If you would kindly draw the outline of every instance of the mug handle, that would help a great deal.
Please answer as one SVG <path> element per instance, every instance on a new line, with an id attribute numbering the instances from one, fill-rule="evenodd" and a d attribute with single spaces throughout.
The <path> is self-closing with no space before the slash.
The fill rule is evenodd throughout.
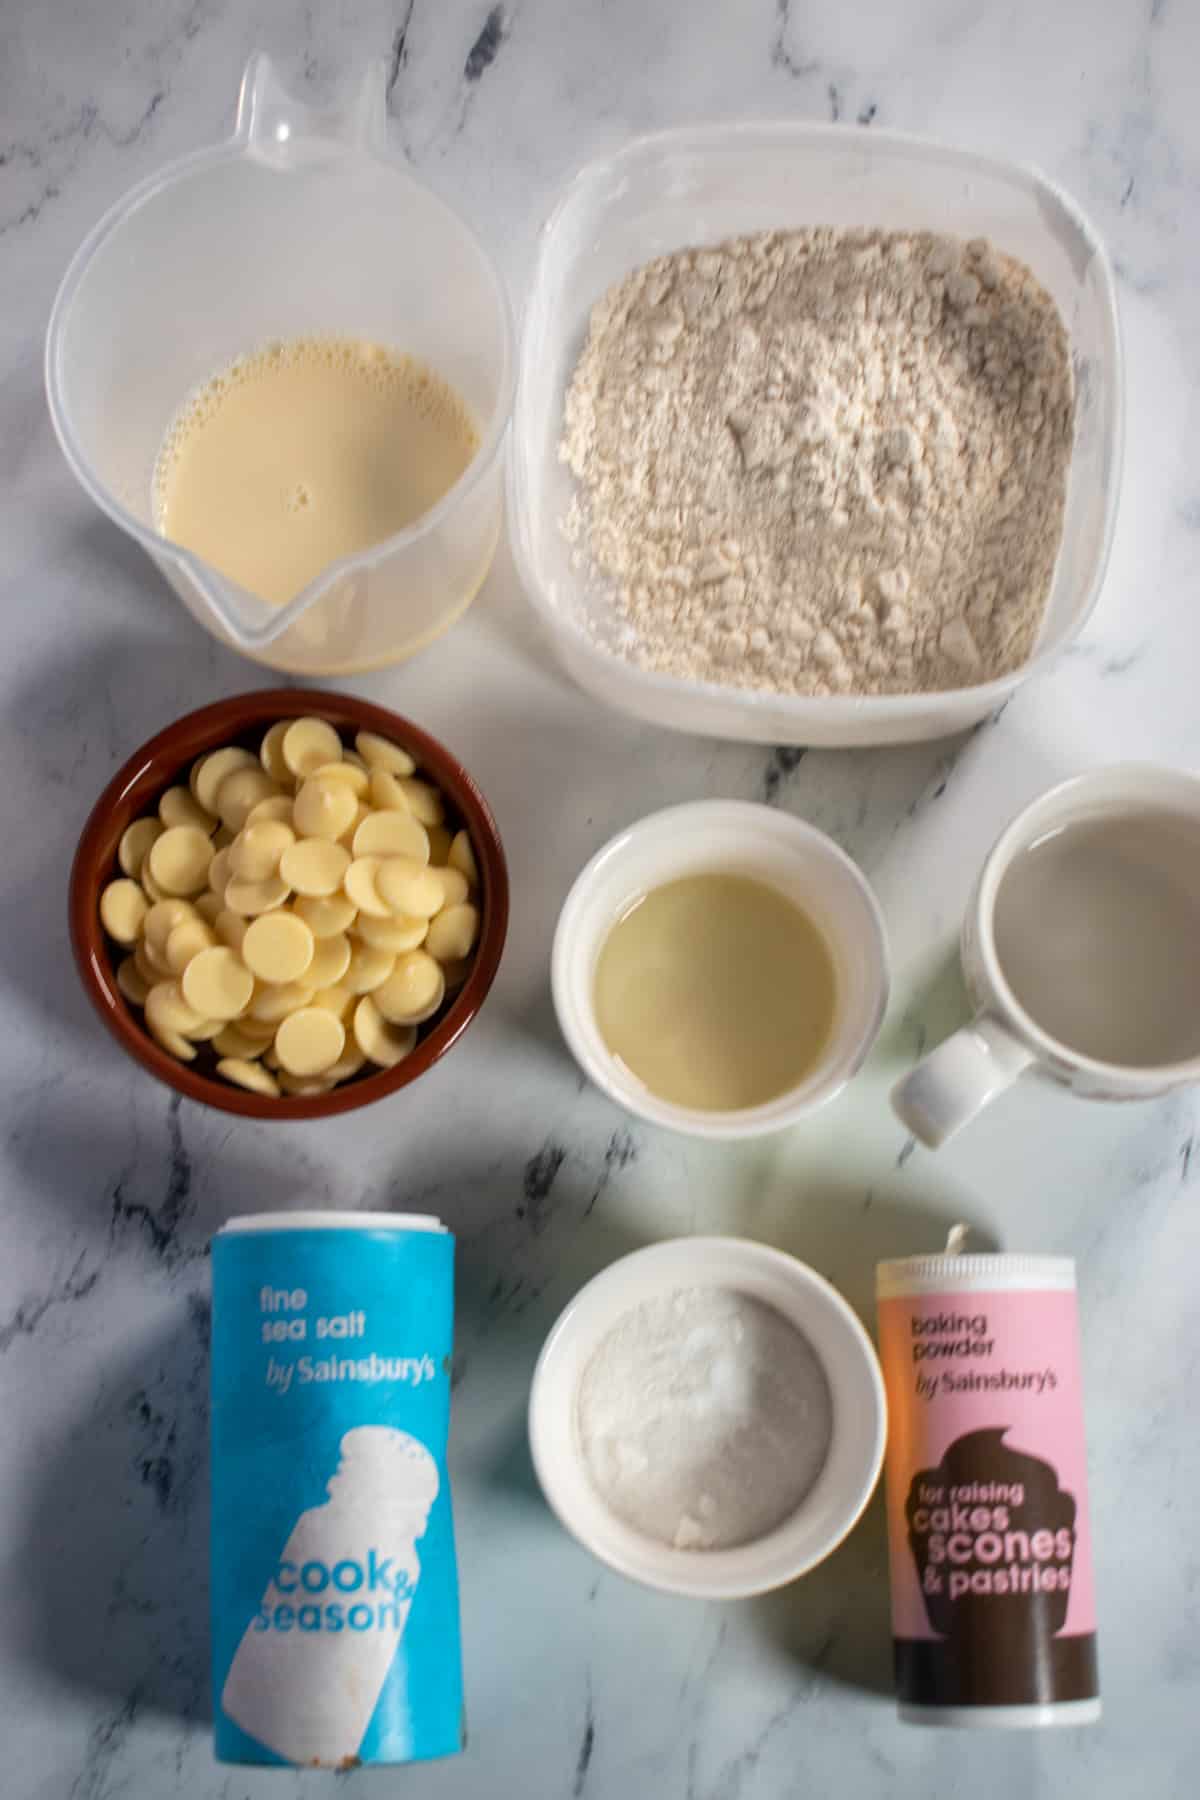
<path id="1" fill-rule="evenodd" d="M 919 1141 L 931 1149 L 939 1147 L 996 1097 L 1010 1086 L 1034 1060 L 1033 1052 L 992 1014 L 983 1012 L 944 1042 L 897 1083 L 890 1094 L 893 1110 Z"/>

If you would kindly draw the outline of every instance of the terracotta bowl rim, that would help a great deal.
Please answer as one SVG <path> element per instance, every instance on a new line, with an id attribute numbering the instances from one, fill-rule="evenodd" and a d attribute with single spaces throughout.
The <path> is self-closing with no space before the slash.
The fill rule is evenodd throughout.
<path id="1" fill-rule="evenodd" d="M 282 1122 L 325 1118 L 363 1108 L 408 1086 L 449 1052 L 478 1014 L 498 970 L 508 926 L 509 886 L 506 860 L 495 818 L 473 777 L 446 746 L 405 716 L 352 695 L 319 689 L 278 687 L 251 691 L 195 708 L 152 736 L 121 765 L 92 807 L 79 839 L 70 874 L 68 907 L 71 944 L 83 986 L 101 1019 L 123 1050 L 159 1081 L 199 1104 L 244 1117 Z M 204 751 L 238 739 L 256 727 L 304 714 L 323 717 L 336 726 L 373 730 L 402 744 L 441 786 L 468 829 L 479 867 L 482 905 L 480 934 L 470 975 L 443 1017 L 400 1065 L 349 1082 L 322 1096 L 267 1096 L 240 1089 L 178 1061 L 157 1045 L 117 987 L 114 960 L 98 916 L 100 886 L 117 873 L 116 852 L 121 833 Z"/>

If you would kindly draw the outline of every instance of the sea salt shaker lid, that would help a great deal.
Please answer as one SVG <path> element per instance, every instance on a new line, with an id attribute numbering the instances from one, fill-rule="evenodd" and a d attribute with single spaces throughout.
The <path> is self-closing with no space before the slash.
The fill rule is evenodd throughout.
<path id="1" fill-rule="evenodd" d="M 216 1235 L 266 1233 L 315 1230 L 348 1231 L 392 1230 L 402 1232 L 423 1231 L 446 1234 L 448 1229 L 436 1216 L 416 1213 L 347 1212 L 325 1209 L 297 1209 L 270 1213 L 240 1215 L 227 1219 Z"/>

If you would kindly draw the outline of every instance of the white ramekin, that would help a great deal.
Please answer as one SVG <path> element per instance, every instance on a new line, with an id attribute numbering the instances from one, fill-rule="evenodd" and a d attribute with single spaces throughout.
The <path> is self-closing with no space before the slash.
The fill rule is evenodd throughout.
<path id="1" fill-rule="evenodd" d="M 782 1129 L 834 1097 L 866 1059 L 884 1017 L 889 985 L 886 938 L 880 909 L 862 873 L 832 840 L 806 823 L 766 805 L 711 799 L 653 813 L 617 835 L 592 858 L 579 875 L 560 913 L 552 954 L 552 989 L 561 1031 L 581 1067 L 599 1087 L 634 1114 L 674 1130 L 709 1138 L 747 1138 Z M 833 1030 L 819 1062 L 804 1081 L 763 1105 L 724 1112 L 688 1108 L 656 1097 L 607 1047 L 595 1017 L 594 988 L 597 959 L 609 932 L 634 901 L 661 884 L 702 872 L 741 874 L 768 884 L 807 910 L 825 936 L 835 962 L 836 996 Z"/>
<path id="2" fill-rule="evenodd" d="M 583 1287 L 566 1308 L 547 1337 L 535 1370 L 529 1404 L 529 1435 L 535 1469 L 547 1501 L 567 1530 L 600 1560 L 622 1574 L 656 1589 L 704 1599 L 733 1599 L 774 1589 L 814 1568 L 845 1538 L 864 1510 L 879 1476 L 886 1438 L 886 1399 L 876 1351 L 855 1313 L 837 1291 L 811 1268 L 777 1249 L 741 1238 L 698 1237 L 668 1240 L 624 1256 Z M 796 1511 L 772 1532 L 746 1545 L 724 1550 L 682 1550 L 643 1537 L 609 1510 L 591 1482 L 584 1460 L 577 1427 L 577 1391 L 582 1374 L 599 1343 L 624 1312 L 652 1298 L 695 1287 L 730 1288 L 770 1305 L 803 1332 L 825 1369 L 832 1396 L 833 1429 L 828 1457 L 815 1483 Z"/>

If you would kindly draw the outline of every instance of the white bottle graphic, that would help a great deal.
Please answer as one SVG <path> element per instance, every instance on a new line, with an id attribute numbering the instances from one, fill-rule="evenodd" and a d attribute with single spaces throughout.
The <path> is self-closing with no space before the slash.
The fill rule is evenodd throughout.
<path id="1" fill-rule="evenodd" d="M 435 1459 L 418 1439 L 388 1426 L 361 1426 L 341 1438 L 338 1468 L 327 1485 L 328 1501 L 303 1513 L 288 1537 L 256 1617 L 243 1635 L 223 1688 L 220 1704 L 241 1728 L 291 1763 L 336 1766 L 356 1757 L 400 1642 L 421 1570 L 415 1544 L 423 1536 L 440 1483 Z"/>

